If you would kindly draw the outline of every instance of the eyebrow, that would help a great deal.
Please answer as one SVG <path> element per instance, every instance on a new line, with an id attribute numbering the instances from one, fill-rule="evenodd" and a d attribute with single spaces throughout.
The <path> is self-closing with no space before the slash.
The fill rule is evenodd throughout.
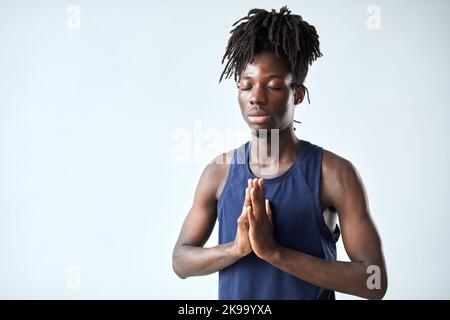
<path id="1" fill-rule="evenodd" d="M 277 74 L 270 74 L 264 77 L 270 79 L 274 78 L 278 78 L 284 80 L 284 78 Z M 243 79 L 252 79 L 252 77 L 248 75 L 247 75 L 243 77 L 241 78 Z"/>

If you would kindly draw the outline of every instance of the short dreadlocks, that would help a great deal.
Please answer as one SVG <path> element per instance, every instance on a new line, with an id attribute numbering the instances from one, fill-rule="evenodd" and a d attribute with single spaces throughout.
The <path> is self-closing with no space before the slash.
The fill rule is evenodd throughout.
<path id="1" fill-rule="evenodd" d="M 294 79 L 294 85 L 298 86 L 303 84 L 308 71 L 308 66 L 318 58 L 322 56 L 319 47 L 319 37 L 314 26 L 310 25 L 299 15 L 292 14 L 288 8 L 284 5 L 278 13 L 273 9 L 269 12 L 263 9 L 253 9 L 249 11 L 247 16 L 240 19 L 233 24 L 233 27 L 240 22 L 242 22 L 231 31 L 231 36 L 228 42 L 227 48 L 222 60 L 222 65 L 227 57 L 228 59 L 227 63 L 220 77 L 219 83 L 225 75 L 226 79 L 233 75 L 235 81 L 238 81 L 243 70 L 248 63 L 253 61 L 253 57 L 258 53 L 264 51 L 272 52 L 277 56 L 283 56 L 288 59 L 290 66 L 290 70 Z"/>

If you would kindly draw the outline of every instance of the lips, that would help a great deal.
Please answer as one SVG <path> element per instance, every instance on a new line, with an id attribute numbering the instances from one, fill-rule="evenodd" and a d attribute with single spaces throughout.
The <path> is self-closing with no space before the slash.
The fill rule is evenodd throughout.
<path id="1" fill-rule="evenodd" d="M 250 111 L 247 115 L 249 122 L 256 124 L 262 124 L 268 122 L 271 117 L 271 115 L 264 110 L 263 110 L 260 108 L 256 109 L 254 109 Z"/>
<path id="2" fill-rule="evenodd" d="M 261 115 L 257 116 L 248 116 L 249 121 L 252 123 L 261 124 L 266 122 L 269 121 L 269 120 L 271 116 L 269 115 Z"/>
<path id="3" fill-rule="evenodd" d="M 248 117 L 253 117 L 266 116 L 270 116 L 270 114 L 263 112 L 252 112 L 254 113 L 250 113 L 249 112 Z"/>

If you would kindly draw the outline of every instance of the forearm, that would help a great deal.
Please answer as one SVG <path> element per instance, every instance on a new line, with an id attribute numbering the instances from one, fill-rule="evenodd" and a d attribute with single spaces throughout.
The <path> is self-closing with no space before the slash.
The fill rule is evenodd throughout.
<path id="1" fill-rule="evenodd" d="M 370 275 L 367 271 L 368 264 L 363 262 L 345 262 L 322 259 L 297 251 L 284 247 L 280 246 L 269 256 L 265 260 L 283 271 L 303 280 L 319 287 L 354 295 L 369 299 L 381 299 L 386 291 L 386 279 L 382 274 L 386 271 L 381 268 L 381 289 L 370 289 L 367 284 L 367 280 Z"/>
<path id="2" fill-rule="evenodd" d="M 186 278 L 192 276 L 208 275 L 221 270 L 233 264 L 241 258 L 233 246 L 234 242 L 228 242 L 230 243 L 220 244 L 214 247 L 206 248 L 188 245 L 181 245 L 174 251 L 173 258 L 173 268 L 176 274 L 181 278 Z"/>

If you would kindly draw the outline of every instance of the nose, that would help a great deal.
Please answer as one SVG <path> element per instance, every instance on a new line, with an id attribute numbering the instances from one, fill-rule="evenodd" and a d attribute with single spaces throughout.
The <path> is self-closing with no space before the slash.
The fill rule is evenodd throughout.
<path id="1" fill-rule="evenodd" d="M 259 86 L 254 86 L 252 91 L 251 94 L 249 101 L 251 105 L 264 105 L 267 103 L 266 94 L 265 90 Z"/>

